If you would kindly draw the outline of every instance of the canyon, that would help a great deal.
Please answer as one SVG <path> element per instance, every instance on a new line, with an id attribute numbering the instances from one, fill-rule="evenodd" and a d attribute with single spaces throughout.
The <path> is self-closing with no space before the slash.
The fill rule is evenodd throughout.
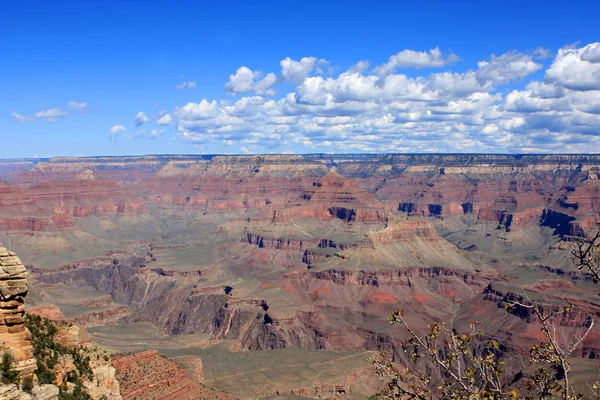
<path id="1" fill-rule="evenodd" d="M 572 303 L 577 307 L 557 323 L 561 334 L 574 335 L 600 316 L 599 290 L 590 277 L 574 269 L 567 249 L 569 243 L 594 232 L 600 219 L 600 155 L 308 155 L 95 157 L 0 161 L 0 244 L 9 250 L 0 250 L 0 307 L 4 320 L 0 333 L 10 348 L 25 348 L 29 337 L 19 328 L 18 316 L 27 310 L 82 327 L 91 342 L 115 353 L 137 352 L 113 356 L 123 398 L 151 398 L 189 392 L 194 399 L 206 396 L 204 382 L 225 398 L 256 398 L 280 395 L 325 395 L 341 388 L 352 398 L 365 398 L 377 388 L 377 379 L 369 379 L 367 356 L 385 350 L 399 362 L 407 361 L 401 345 L 407 334 L 387 322 L 388 314 L 401 307 L 412 327 L 425 330 L 431 321 L 446 321 L 460 331 L 476 320 L 505 350 L 509 368 L 516 373 L 527 365 L 528 348 L 540 339 L 534 320 L 522 310 L 506 314 L 504 305 L 524 292 L 550 310 Z M 600 358 L 600 330 L 595 326 L 577 352 L 577 361 L 584 364 Z M 289 373 L 268 368 L 273 359 L 283 359 Z M 21 369 L 27 371 L 30 354 L 17 351 Z M 146 379 L 161 381 L 166 375 L 174 379 L 154 390 Z M 133 365 L 135 379 L 121 379 Z M 292 378 L 300 373 L 310 377 L 304 382 Z M 155 368 L 156 378 L 144 374 Z M 340 366 L 332 373 L 329 362 Z"/>

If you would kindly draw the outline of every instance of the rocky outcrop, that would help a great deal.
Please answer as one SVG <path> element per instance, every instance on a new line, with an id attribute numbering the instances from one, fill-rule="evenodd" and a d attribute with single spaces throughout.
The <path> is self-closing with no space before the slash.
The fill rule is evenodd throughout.
<path id="1" fill-rule="evenodd" d="M 584 236 L 583 232 L 579 229 L 577 229 L 578 225 L 574 223 L 576 218 L 564 212 L 549 209 L 545 209 L 541 218 L 541 225 L 553 228 L 556 235 L 560 235 L 561 237 L 572 236 Z"/>
<path id="2" fill-rule="evenodd" d="M 249 232 L 248 232 L 242 240 L 247 242 L 249 244 L 258 246 L 259 248 L 283 250 L 305 250 L 306 248 L 318 246 L 322 241 L 318 239 L 308 239 L 286 238 L 275 238 Z"/>
<path id="3" fill-rule="evenodd" d="M 31 343 L 31 336 L 24 323 L 24 298 L 28 292 L 27 279 L 28 273 L 19 258 L 13 253 L 4 248 L 0 247 L 0 355 L 7 351 L 11 353 L 16 363 L 15 368 L 24 376 L 32 375 L 36 369 L 36 361 L 33 355 Z"/>
<path id="4" fill-rule="evenodd" d="M 273 216 L 273 221 L 282 222 L 289 222 L 295 219 L 313 218 L 319 220 L 326 221 L 337 219 L 350 223 L 380 223 L 386 221 L 386 212 L 384 207 L 373 195 L 362 188 L 352 179 L 342 176 L 333 169 L 329 173 L 329 174 L 321 179 L 313 181 L 311 186 L 307 187 L 293 204 L 277 211 Z"/>
<path id="5" fill-rule="evenodd" d="M 7 400 L 59 400 L 59 389 L 56 385 L 47 384 L 36 386 L 32 389 L 31 394 L 21 391 L 15 384 L 8 385 L 0 385 L 0 399 Z"/>
<path id="6" fill-rule="evenodd" d="M 75 226 L 75 221 L 72 217 L 65 215 L 57 215 L 52 217 L 6 217 L 0 218 L 0 230 L 15 231 L 28 231 L 32 232 L 43 231 L 53 231 L 60 229 L 70 228 Z"/>
<path id="7" fill-rule="evenodd" d="M 559 292 L 569 286 L 567 279 L 546 279 L 537 281 L 535 285 L 529 287 L 528 299 L 522 294 L 516 293 L 501 284 L 491 283 L 476 300 L 466 305 L 465 315 L 488 315 L 491 319 L 486 321 L 487 332 L 505 343 L 525 359 L 529 354 L 530 347 L 545 339 L 540 331 L 538 319 L 530 308 L 515 305 L 510 308 L 510 313 L 497 311 L 504 310 L 507 304 L 515 302 L 527 303 L 532 302 L 543 313 L 550 316 L 550 322 L 561 345 L 572 345 L 572 338 L 581 337 L 589 329 L 589 333 L 582 342 L 573 352 L 571 356 L 593 359 L 600 359 L 600 328 L 594 323 L 600 316 L 600 306 L 597 302 L 563 297 L 566 292 Z M 564 309 L 569 303 L 572 307 L 565 313 Z M 571 276 L 572 281 L 576 281 L 577 276 Z"/>
<path id="8" fill-rule="evenodd" d="M 560 306 L 556 300 L 543 299 L 535 302 L 536 307 L 546 315 L 557 314 L 553 321 L 556 326 L 581 328 L 589 326 L 592 319 L 596 319 L 600 317 L 600 305 L 584 302 L 578 302 L 577 307 L 568 312 L 560 312 L 565 308 Z M 499 308 L 504 308 L 506 304 L 514 302 L 526 304 L 528 300 L 521 294 L 496 289 L 493 284 L 489 284 L 485 289 L 483 293 L 485 300 L 497 303 Z M 510 312 L 514 315 L 530 323 L 536 322 L 535 314 L 531 308 L 515 305 Z M 597 357 L 600 358 L 600 352 Z"/>
<path id="9" fill-rule="evenodd" d="M 122 395 L 124 400 L 133 399 L 143 400 L 158 399 L 206 400 L 213 399 L 229 399 L 228 395 L 207 388 L 191 380 L 181 368 L 174 362 L 162 356 L 155 350 L 150 350 L 130 355 L 114 356 L 112 363 L 116 371 L 116 376 L 119 381 Z"/>
<path id="10" fill-rule="evenodd" d="M 339 243 L 331 239 L 308 238 L 304 239 L 295 238 L 271 237 L 265 234 L 260 234 L 248 232 L 240 241 L 269 250 L 280 250 L 303 251 L 312 248 L 329 248 L 343 250 L 349 247 L 351 245 Z"/>
<path id="11" fill-rule="evenodd" d="M 116 370 L 111 363 L 111 359 L 102 351 L 93 351 L 91 355 L 90 368 L 92 372 L 92 376 L 91 380 L 85 380 L 83 384 L 92 398 L 95 399 L 118 400 L 122 399 L 119 382 L 116 376 Z"/>
<path id="12" fill-rule="evenodd" d="M 368 235 L 369 240 L 374 244 L 382 244 L 400 241 L 411 241 L 417 238 L 426 241 L 441 241 L 440 237 L 437 233 L 432 223 L 426 220 L 414 220 L 410 221 L 403 221 L 389 224 L 384 230 L 371 232 Z"/>
<path id="13" fill-rule="evenodd" d="M 484 287 L 489 278 L 482 274 L 438 267 L 430 268 L 420 268 L 414 267 L 393 271 L 381 271 L 377 272 L 357 271 L 331 270 L 290 274 L 289 278 L 301 279 L 305 277 L 310 277 L 321 280 L 327 280 L 340 285 L 366 285 L 370 286 L 391 285 L 402 285 L 411 286 L 410 278 L 434 279 L 442 277 L 455 278 L 467 284 L 477 287 Z"/>
<path id="14" fill-rule="evenodd" d="M 317 263 L 331 257 L 343 257 L 335 251 L 335 248 L 326 247 L 324 248 L 310 248 L 305 250 L 302 258 L 302 262 L 306 264 L 309 269 Z"/>

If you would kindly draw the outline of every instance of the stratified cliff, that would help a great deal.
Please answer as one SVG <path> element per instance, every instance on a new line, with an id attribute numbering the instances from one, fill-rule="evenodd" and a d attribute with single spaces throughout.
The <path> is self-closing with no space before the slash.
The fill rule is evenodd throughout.
<path id="1" fill-rule="evenodd" d="M 500 306 L 505 296 L 526 291 L 553 309 L 565 303 L 577 304 L 582 313 L 569 315 L 561 323 L 561 336 L 585 327 L 586 315 L 600 315 L 592 282 L 585 275 L 569 276 L 571 264 L 565 246 L 593 231 L 600 220 L 600 155 L 399 155 L 312 155 L 94 157 L 90 158 L 59 158 L 17 163 L 0 183 L 0 240 L 21 255 L 33 277 L 30 302 L 65 321 L 90 327 L 117 323 L 119 328 L 136 330 L 139 323 L 151 323 L 176 342 L 183 335 L 208 336 L 207 343 L 231 343 L 236 350 L 301 349 L 305 351 L 391 351 L 402 357 L 402 331 L 390 328 L 386 315 L 400 306 L 416 329 L 425 329 L 432 320 L 450 321 L 456 330 L 467 329 L 473 317 L 494 328 L 486 331 L 516 356 L 510 359 L 527 362 L 526 352 L 537 331 L 534 321 L 505 313 Z M 585 341 L 580 356 L 591 358 L 600 353 L 599 341 Z M 549 271 L 567 270 L 562 276 Z M 595 327 L 589 337 L 599 337 Z"/>
<path id="2" fill-rule="evenodd" d="M 25 326 L 24 315 L 24 299 L 28 291 L 27 280 L 28 274 L 20 259 L 13 253 L 4 248 L 0 247 L 0 356 L 9 350 L 15 361 L 15 369 L 21 372 L 21 377 L 32 376 L 36 369 L 36 361 L 33 355 L 31 341 L 31 334 Z"/>
<path id="3" fill-rule="evenodd" d="M 124 400 L 135 399 L 141 400 L 162 399 L 201 400 L 225 400 L 232 397 L 205 387 L 191 380 L 181 368 L 174 362 L 160 355 L 157 351 L 150 350 L 130 355 L 124 355 L 116 356 L 113 360 L 113 365 L 117 371 L 117 377 L 121 385 L 122 394 Z"/>

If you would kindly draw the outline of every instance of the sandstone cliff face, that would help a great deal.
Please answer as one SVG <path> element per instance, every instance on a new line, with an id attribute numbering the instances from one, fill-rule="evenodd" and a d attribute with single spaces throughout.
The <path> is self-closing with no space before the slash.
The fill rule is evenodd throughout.
<path id="1" fill-rule="evenodd" d="M 115 300 L 131 307 L 131 321 L 149 321 L 171 334 L 210 333 L 218 338 L 238 340 L 243 349 L 258 350 L 289 348 L 340 350 L 352 350 L 378 347 L 376 333 L 354 327 L 340 327 L 330 324 L 329 316 L 318 310 L 307 311 L 297 310 L 284 316 L 272 313 L 266 301 L 236 299 L 220 288 L 197 288 L 184 277 L 162 276 L 150 270 L 145 271 L 122 265 L 112 265 L 101 268 L 88 268 L 44 274 L 37 278 L 47 283 L 68 282 L 83 282 L 112 295 Z M 490 279 L 471 271 L 437 268 L 415 268 L 376 272 L 333 270 L 291 273 L 283 277 L 292 290 L 300 297 L 299 302 L 321 304 L 337 308 L 350 307 L 358 314 L 366 310 L 377 315 L 386 315 L 387 309 L 405 303 L 431 302 L 435 308 L 448 301 L 462 301 L 479 293 Z"/>
<path id="2" fill-rule="evenodd" d="M 90 363 L 90 367 L 92 371 L 92 379 L 89 381 L 84 381 L 84 385 L 93 399 L 121 400 L 120 386 L 116 376 L 116 369 L 111 364 L 110 358 L 105 358 L 101 352 L 94 352 L 97 357 L 92 356 L 92 360 Z"/>
<path id="3" fill-rule="evenodd" d="M 91 379 L 83 379 L 83 386 L 86 388 L 92 399 L 121 400 L 120 389 L 118 381 L 116 378 L 116 370 L 111 364 L 111 359 L 105 352 L 98 349 L 89 348 L 90 342 L 85 328 L 73 324 L 57 323 L 58 331 L 55 335 L 55 340 L 62 345 L 66 347 L 76 347 L 81 346 L 86 347 L 86 355 L 90 357 L 89 367 L 91 371 Z M 54 371 L 57 377 L 56 384 L 60 386 L 67 373 L 75 370 L 75 366 L 72 361 L 72 357 L 68 356 L 60 359 L 58 365 Z"/>
<path id="4" fill-rule="evenodd" d="M 354 180 L 345 178 L 338 174 L 334 169 L 323 178 L 313 181 L 309 187 L 305 188 L 299 197 L 293 204 L 277 211 L 273 217 L 273 221 L 284 222 L 289 222 L 295 219 L 313 218 L 324 221 L 338 219 L 350 223 L 356 222 L 369 223 L 380 223 L 386 220 L 386 213 L 384 207 L 372 194 L 367 192 L 364 188 L 360 188 Z"/>
<path id="5" fill-rule="evenodd" d="M 114 356 L 113 365 L 117 372 L 117 377 L 120 383 L 123 399 L 137 399 L 142 400 L 149 399 L 175 399 L 190 400 L 229 399 L 228 395 L 206 388 L 191 380 L 181 368 L 174 362 L 161 356 L 154 349 L 130 355 L 122 356 Z"/>
<path id="6" fill-rule="evenodd" d="M 25 324 L 25 316 L 24 299 L 28 290 L 27 279 L 28 273 L 18 257 L 14 253 L 0 247 L 0 355 L 9 350 L 15 361 L 14 368 L 20 372 L 22 377 L 33 375 L 36 370 L 36 359 L 34 358 L 31 334 Z M 109 400 L 120 400 L 119 386 L 115 376 L 115 370 L 110 364 L 110 359 L 102 352 L 91 349 L 87 351 L 91 359 L 89 367 L 92 373 L 92 380 L 84 380 L 84 384 L 93 399 L 105 398 Z M 0 398 L 20 400 L 30 399 L 43 400 L 54 400 L 58 398 L 58 387 L 54 385 L 47 385 L 35 386 L 31 394 L 23 393 L 15 386 L 8 385 L 0 387 Z M 65 347 L 74 347 L 88 344 L 85 331 L 75 325 L 68 325 L 62 322 L 58 329 L 53 335 L 55 341 Z M 67 373 L 76 370 L 71 355 L 60 355 L 54 372 L 56 376 L 56 385 L 61 385 L 64 381 Z M 64 317 L 59 312 L 53 312 L 59 317 Z"/>
<path id="7" fill-rule="evenodd" d="M 102 158 L 57 158 L 37 163 L 30 171 L 21 171 L 12 182 L 28 184 L 16 186 L 0 185 L 0 230 L 25 232 L 35 235 L 63 230 L 76 231 L 79 218 L 126 216 L 146 213 L 145 205 L 169 208 L 199 209 L 207 213 L 220 214 L 249 212 L 248 218 L 269 219 L 285 223 L 298 219 L 313 218 L 323 221 L 340 220 L 351 223 L 382 223 L 395 213 L 443 218 L 475 214 L 481 223 L 494 223 L 502 229 L 540 223 L 546 209 L 556 210 L 573 217 L 570 230 L 580 236 L 594 227 L 600 207 L 600 185 L 596 179 L 600 160 L 598 156 L 568 155 L 547 156 L 435 155 L 326 156 L 320 155 L 288 156 L 162 156 Z"/>
<path id="8" fill-rule="evenodd" d="M 413 221 L 404 221 L 388 225 L 385 229 L 369 233 L 369 238 L 374 244 L 383 243 L 399 242 L 414 240 L 414 238 L 419 238 L 426 241 L 441 241 L 441 239 L 437 233 L 432 223 L 426 220 L 417 220 Z"/>
<path id="9" fill-rule="evenodd" d="M 24 298 L 28 292 L 27 281 L 27 271 L 18 257 L 0 246 L 0 355 L 9 350 L 16 361 L 16 369 L 20 371 L 22 376 L 32 375 L 36 369 L 36 361 L 33 355 L 31 343 L 31 336 L 24 323 Z"/>

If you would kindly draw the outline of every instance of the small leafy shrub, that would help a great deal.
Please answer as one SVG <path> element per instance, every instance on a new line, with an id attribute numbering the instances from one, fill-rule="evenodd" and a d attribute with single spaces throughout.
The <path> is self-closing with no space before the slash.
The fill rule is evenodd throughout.
<path id="1" fill-rule="evenodd" d="M 23 380 L 21 389 L 25 392 L 31 394 L 33 387 L 33 376 L 30 375 L 30 376 L 25 377 Z"/>

